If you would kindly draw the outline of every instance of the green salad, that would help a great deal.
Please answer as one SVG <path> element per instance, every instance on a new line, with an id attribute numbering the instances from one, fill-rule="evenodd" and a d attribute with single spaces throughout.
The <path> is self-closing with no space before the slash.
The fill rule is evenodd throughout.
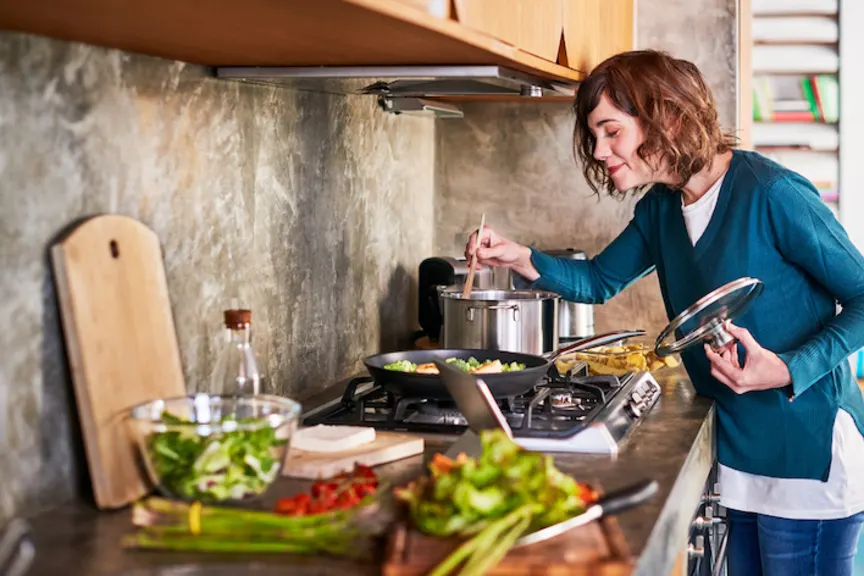
<path id="1" fill-rule="evenodd" d="M 526 368 L 526 364 L 517 362 L 507 363 L 503 363 L 497 359 L 480 362 L 475 358 L 471 356 L 468 360 L 452 357 L 445 360 L 449 364 L 465 372 L 472 373 L 499 373 L 520 371 Z M 388 370 L 414 373 L 429 374 L 438 374 L 439 372 L 434 363 L 416 364 L 406 360 L 403 360 L 387 364 L 383 367 Z"/>
<path id="2" fill-rule="evenodd" d="M 152 433 L 146 440 L 150 460 L 159 482 L 172 496 L 189 499 L 215 500 L 238 499 L 246 498 L 263 493 L 279 472 L 277 448 L 286 445 L 288 441 L 276 439 L 274 428 L 264 425 L 256 429 L 243 429 L 243 424 L 260 423 L 260 419 L 237 419 L 238 429 L 209 435 L 201 435 L 192 426 L 187 430 Z M 190 424 L 185 420 L 166 412 L 161 416 L 166 424 Z M 220 422 L 232 421 L 226 417 Z"/>

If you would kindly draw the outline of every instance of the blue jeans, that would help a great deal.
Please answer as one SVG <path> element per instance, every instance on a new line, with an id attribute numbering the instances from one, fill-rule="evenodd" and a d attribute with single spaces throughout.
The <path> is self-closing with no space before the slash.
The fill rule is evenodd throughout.
<path id="1" fill-rule="evenodd" d="M 832 520 L 794 520 L 727 509 L 729 529 L 727 551 L 728 576 L 852 576 L 854 559 L 864 519 L 864 512 L 847 518 Z"/>

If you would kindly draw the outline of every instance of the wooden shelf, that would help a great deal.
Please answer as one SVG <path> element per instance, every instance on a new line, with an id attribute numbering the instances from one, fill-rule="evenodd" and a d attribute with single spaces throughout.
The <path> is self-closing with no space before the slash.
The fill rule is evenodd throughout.
<path id="1" fill-rule="evenodd" d="M 835 153 L 839 150 L 836 148 L 831 149 L 829 148 L 812 148 L 809 146 L 804 145 L 796 146 L 769 146 L 755 146 L 754 149 L 758 151 L 771 152 L 803 152 L 824 153 L 828 154 Z"/>
<path id="2" fill-rule="evenodd" d="M 839 45 L 838 41 L 823 41 L 801 40 L 758 40 L 753 42 L 755 46 L 813 46 L 838 47 Z"/>
<path id="3" fill-rule="evenodd" d="M 755 18 L 835 18 L 835 20 L 838 16 L 837 12 L 806 12 L 802 11 L 796 12 L 791 12 L 773 13 L 769 12 L 755 13 L 751 15 Z"/>
<path id="4" fill-rule="evenodd" d="M 767 70 L 763 71 L 754 71 L 753 76 L 809 76 L 832 75 L 838 75 L 840 71 L 818 71 L 810 70 L 806 71 L 802 70 L 794 71 L 776 71 Z"/>
<path id="5" fill-rule="evenodd" d="M 434 16 L 410 5 L 394 0 L 237 0 L 210 0 L 205 3 L 189 0 L 30 0 L 26 2 L 0 2 L 0 28 L 37 34 L 211 66 L 320 66 L 447 64 L 496 64 L 554 80 L 579 81 L 585 76 L 582 72 L 546 60 L 447 19 Z"/>
<path id="6" fill-rule="evenodd" d="M 784 121 L 770 120 L 754 120 L 754 125 L 774 125 L 797 124 L 809 124 L 818 125 L 837 126 L 839 122 L 829 122 L 818 120 L 788 120 Z"/>

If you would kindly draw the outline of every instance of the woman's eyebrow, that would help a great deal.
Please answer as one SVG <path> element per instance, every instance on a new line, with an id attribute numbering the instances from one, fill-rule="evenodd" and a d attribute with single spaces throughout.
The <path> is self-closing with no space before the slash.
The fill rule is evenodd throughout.
<path id="1" fill-rule="evenodd" d="M 612 118 L 607 118 L 597 122 L 595 125 L 595 128 L 599 128 L 605 124 L 611 122 L 615 122 L 616 120 Z"/>

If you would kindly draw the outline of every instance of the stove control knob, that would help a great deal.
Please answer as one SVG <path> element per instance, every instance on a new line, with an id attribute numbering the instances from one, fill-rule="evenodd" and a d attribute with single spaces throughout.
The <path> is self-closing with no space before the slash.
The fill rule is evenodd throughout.
<path id="1" fill-rule="evenodd" d="M 642 407 L 635 402 L 631 402 L 627 404 L 628 412 L 635 418 L 640 417 L 642 412 Z"/>
<path id="2" fill-rule="evenodd" d="M 641 394 L 637 392 L 633 392 L 631 395 L 632 402 L 638 404 L 642 403 L 643 399 L 642 395 Z"/>

